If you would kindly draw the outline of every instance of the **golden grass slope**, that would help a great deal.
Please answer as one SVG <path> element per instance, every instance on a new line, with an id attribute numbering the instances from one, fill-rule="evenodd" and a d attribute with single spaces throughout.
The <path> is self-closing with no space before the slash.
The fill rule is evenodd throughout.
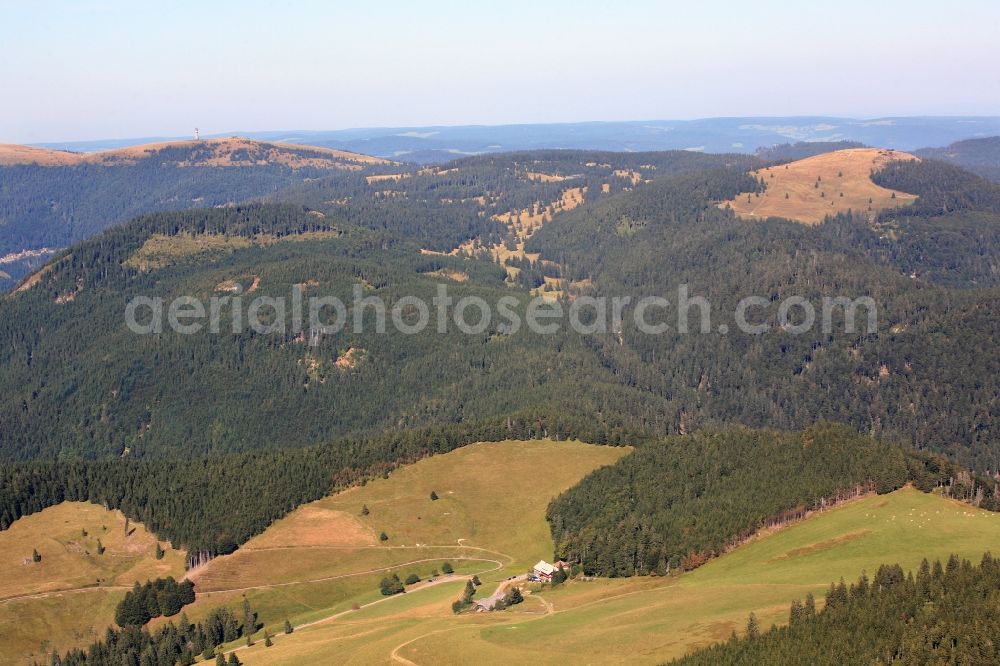
<path id="1" fill-rule="evenodd" d="M 240 137 L 160 142 L 92 153 L 79 153 L 11 144 L 0 144 L 0 166 L 23 164 L 35 164 L 41 166 L 67 166 L 85 164 L 95 164 L 107 166 L 130 165 L 170 148 L 193 148 L 195 159 L 174 162 L 175 166 L 229 167 L 240 166 L 283 165 L 294 169 L 307 167 L 336 169 L 359 170 L 366 166 L 392 164 L 386 159 L 323 147 L 295 144 L 266 142 Z"/>
<path id="2" fill-rule="evenodd" d="M 185 553 L 160 544 L 167 551 L 161 561 L 155 558 L 157 539 L 140 524 L 131 523 L 126 535 L 124 515 L 90 503 L 68 502 L 20 519 L 0 535 L 0 664 L 24 663 L 32 659 L 43 659 L 46 649 L 56 647 L 63 649 L 103 636 L 104 629 L 113 623 L 114 607 L 134 582 L 168 576 L 183 577 Z M 32 562 L 33 548 L 41 555 L 41 562 Z M 98 539 L 106 550 L 98 555 Z"/>
<path id="3" fill-rule="evenodd" d="M 474 662 L 484 664 L 659 664 L 703 645 L 726 639 L 733 630 L 743 633 L 749 612 L 757 613 L 762 626 L 786 622 L 791 601 L 812 591 L 821 602 L 828 584 L 842 577 L 851 581 L 865 571 L 871 576 L 880 564 L 897 562 L 907 569 L 915 569 L 923 557 L 945 559 L 950 553 L 976 560 L 987 550 L 1000 551 L 1000 515 L 906 487 L 888 495 L 863 497 L 752 541 L 690 573 L 664 578 L 605 579 L 572 581 L 557 589 L 534 589 L 523 605 L 501 613 L 454 616 L 448 606 L 460 587 L 413 592 L 399 599 L 297 630 L 292 636 L 279 635 L 270 649 L 260 645 L 239 651 L 240 659 L 249 666 L 312 663 L 455 665 Z"/>
<path id="4" fill-rule="evenodd" d="M 245 594 L 272 633 L 280 633 L 286 617 L 297 625 L 318 621 L 346 611 L 353 622 L 352 605 L 379 602 L 380 614 L 443 587 L 442 603 L 447 607 L 464 584 L 464 576 L 478 574 L 489 588 L 511 575 L 523 573 L 541 558 L 551 559 L 553 544 L 544 515 L 550 500 L 594 469 L 614 462 L 630 449 L 541 440 L 474 444 L 397 469 L 388 479 L 378 479 L 299 508 L 230 555 L 218 558 L 189 574 L 197 585 L 198 600 L 184 610 L 194 622 L 219 604 L 237 608 Z M 413 572 L 428 580 L 433 569 L 440 572 L 445 561 L 455 567 L 455 577 L 440 577 L 423 589 L 383 603 L 378 588 L 379 580 L 391 572 L 403 578 Z M 389 540 L 378 540 L 383 531 Z M 430 500 L 432 490 L 440 499 Z"/>
<path id="5" fill-rule="evenodd" d="M 474 444 L 400 468 L 390 476 L 300 507 L 247 543 L 232 556 L 219 557 L 191 574 L 201 589 L 218 589 L 217 580 L 224 579 L 238 586 L 253 585 L 265 567 L 271 580 L 303 580 L 300 563 L 312 557 L 309 553 L 324 549 L 353 550 L 374 549 L 379 551 L 437 549 L 446 553 L 480 549 L 490 551 L 493 556 L 504 555 L 524 567 L 552 554 L 553 544 L 544 517 L 549 501 L 597 467 L 612 463 L 628 451 L 628 447 L 601 447 L 574 442 L 536 441 Z M 239 562 L 269 559 L 265 553 L 280 550 L 289 567 L 287 575 L 271 568 Z M 343 573 L 343 553 L 325 563 L 319 558 L 317 575 Z M 384 531 L 390 539 L 382 544 L 376 537 Z M 361 507 L 368 506 L 369 514 L 361 515 Z M 440 499 L 430 500 L 432 490 Z"/>
<path id="6" fill-rule="evenodd" d="M 14 144 L 0 144 L 0 166 L 9 166 L 23 164 L 36 164 L 40 166 L 66 166 L 80 164 L 82 160 L 82 154 L 78 153 Z"/>
<path id="7" fill-rule="evenodd" d="M 857 148 L 826 153 L 782 165 L 765 168 L 751 173 L 765 182 L 766 190 L 762 193 L 743 193 L 720 205 L 731 207 L 740 216 L 747 219 L 765 219 L 769 217 L 780 217 L 808 224 L 820 224 L 826 216 L 852 211 L 871 215 L 878 211 L 912 203 L 916 199 L 916 195 L 890 190 L 876 185 L 871 179 L 871 174 L 893 161 L 919 159 L 909 153 L 872 148 Z"/>

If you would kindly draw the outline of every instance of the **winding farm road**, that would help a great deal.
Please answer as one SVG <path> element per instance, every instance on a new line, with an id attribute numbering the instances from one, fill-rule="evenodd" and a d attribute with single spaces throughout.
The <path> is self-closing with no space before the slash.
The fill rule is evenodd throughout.
<path id="1" fill-rule="evenodd" d="M 464 557 L 450 558 L 454 560 L 489 562 L 497 565 L 491 568 L 465 575 L 445 575 L 429 581 L 424 581 L 410 587 L 409 593 L 415 593 L 441 584 L 471 579 L 475 576 L 501 570 L 506 564 L 497 559 Z M 243 588 L 238 588 L 197 593 L 206 595 L 255 589 L 263 589 L 316 582 L 395 569 L 413 564 L 431 561 L 439 561 L 441 557 L 422 559 L 370 570 L 305 581 L 289 583 L 281 583 Z M 379 599 L 362 605 L 358 608 L 338 612 L 322 618 L 294 626 L 295 631 L 332 621 L 378 604 L 387 603 L 402 597 L 398 594 Z M 505 553 L 480 547 L 460 545 L 464 539 L 458 539 L 459 546 L 445 546 L 423 545 L 418 548 L 459 548 L 478 551 L 498 556 L 506 560 L 508 564 L 514 561 L 513 557 Z M 410 661 L 397 655 L 398 650 L 405 647 L 405 643 L 393 650 L 392 657 L 401 663 L 414 666 Z M 239 646 L 225 652 L 234 652 L 246 649 L 249 646 Z M 417 548 L 417 546 L 380 547 L 398 549 Z M 272 636 L 272 641 L 277 642 L 285 634 Z M 426 634 L 412 640 L 418 640 L 431 634 Z M 380 548 L 378 545 L 371 548 Z M 504 581 L 501 587 L 508 582 Z"/>
<path id="2" fill-rule="evenodd" d="M 46 598 L 60 595 L 76 593 L 100 591 L 127 591 L 132 589 L 132 586 L 110 585 L 92 585 L 82 587 L 68 588 L 16 595 L 11 596 L 0 599 L 0 604 L 4 604 L 15 601 Z"/>
<path id="3" fill-rule="evenodd" d="M 455 556 L 450 560 L 459 561 L 491 563 L 493 567 L 465 575 L 446 575 L 411 586 L 408 592 L 413 593 L 442 584 L 471 579 L 475 576 L 499 571 L 515 560 L 508 554 L 486 548 L 464 545 L 465 539 L 458 539 L 458 545 L 382 546 L 369 546 L 373 549 L 459 549 L 478 552 L 500 558 Z M 442 557 L 432 557 L 403 562 L 388 566 L 312 579 L 233 588 L 197 591 L 198 597 L 218 594 L 277 588 L 321 582 L 393 570 L 416 564 L 439 561 Z M 12 596 L 0 599 L 0 604 L 18 601 L 51 597 L 68 594 L 102 591 L 129 591 L 131 586 L 105 585 L 61 589 Z M 295 626 L 296 631 L 335 620 L 369 607 L 398 599 L 402 595 L 392 595 L 365 604 L 356 609 L 350 609 Z M 405 666 L 419 666 L 399 654 L 400 650 L 415 642 L 439 633 L 465 628 L 464 624 L 418 636 L 395 647 L 390 655 L 392 660 Z M 525 579 L 527 574 L 501 581 L 490 598 L 501 598 L 510 583 Z M 357 550 L 359 547 L 317 546 L 306 546 L 297 548 L 312 548 L 336 550 Z M 259 550 L 289 550 L 296 546 L 248 549 L 247 553 Z M 546 615 L 553 612 L 552 605 L 536 595 L 546 607 Z M 225 652 L 233 652 L 245 649 L 249 646 L 237 646 Z M 283 633 L 271 637 L 275 642 L 284 637 Z"/>
<path id="4" fill-rule="evenodd" d="M 396 646 L 390 654 L 391 660 L 404 666 L 421 666 L 415 662 L 401 655 L 400 651 L 412 644 L 431 636 L 452 631 L 469 628 L 467 624 L 433 631 L 410 639 Z M 537 598 L 545 608 L 545 612 L 539 616 L 526 618 L 520 615 L 509 622 L 521 624 L 541 619 L 555 612 L 553 604 L 535 593 L 531 598 Z M 526 574 L 502 581 L 490 598 L 502 596 L 506 587 L 513 583 L 528 578 Z"/>
<path id="5" fill-rule="evenodd" d="M 426 558 L 404 562 L 377 568 L 305 580 L 275 583 L 233 588 L 228 588 L 196 592 L 200 596 L 255 590 L 270 589 L 322 582 L 381 572 L 391 571 L 415 564 L 441 561 L 440 557 Z M 505 565 L 497 559 L 458 556 L 449 559 L 456 561 L 465 561 L 488 562 L 498 565 L 491 569 L 485 570 L 480 573 L 487 573 L 501 569 Z M 427 581 L 428 584 L 436 581 Z M 420 589 L 427 586 L 423 584 Z M 457 580 L 453 576 L 451 580 Z"/>

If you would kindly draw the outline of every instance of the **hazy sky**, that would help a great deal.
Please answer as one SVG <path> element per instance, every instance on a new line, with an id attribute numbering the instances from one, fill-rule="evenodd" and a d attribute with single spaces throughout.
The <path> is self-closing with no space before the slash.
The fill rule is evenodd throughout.
<path id="1" fill-rule="evenodd" d="M 821 3 L 787 0 L 594 3 L 580 1 L 428 2 L 298 2 L 214 1 L 189 2 L 0 0 L 0 143 L 189 134 L 196 125 L 205 133 L 275 129 L 336 129 L 349 127 L 681 118 L 760 115 L 1000 115 L 1000 4 L 995 0 L 841 0 Z"/>

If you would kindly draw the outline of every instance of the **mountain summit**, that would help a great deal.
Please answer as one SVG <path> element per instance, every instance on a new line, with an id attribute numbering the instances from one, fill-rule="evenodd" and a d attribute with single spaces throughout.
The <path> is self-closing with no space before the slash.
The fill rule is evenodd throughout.
<path id="1" fill-rule="evenodd" d="M 388 160 L 331 148 L 266 142 L 242 137 L 231 137 L 200 140 L 173 141 L 145 144 L 98 152 L 82 153 L 11 144 L 0 145 L 0 166 L 27 164 L 55 167 L 87 164 L 109 166 L 134 165 L 145 160 L 154 160 L 167 165 L 183 167 L 235 167 L 279 165 L 295 169 L 307 167 L 323 169 L 337 169 L 358 170 L 370 165 L 389 164 Z"/>

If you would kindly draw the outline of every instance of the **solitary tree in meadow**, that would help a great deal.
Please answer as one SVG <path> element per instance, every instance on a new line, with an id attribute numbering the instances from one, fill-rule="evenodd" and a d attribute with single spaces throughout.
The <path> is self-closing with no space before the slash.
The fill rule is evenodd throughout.
<path id="1" fill-rule="evenodd" d="M 245 635 L 249 636 L 256 632 L 256 613 L 253 609 L 248 599 L 244 596 L 242 605 L 243 615 L 243 631 Z"/>

